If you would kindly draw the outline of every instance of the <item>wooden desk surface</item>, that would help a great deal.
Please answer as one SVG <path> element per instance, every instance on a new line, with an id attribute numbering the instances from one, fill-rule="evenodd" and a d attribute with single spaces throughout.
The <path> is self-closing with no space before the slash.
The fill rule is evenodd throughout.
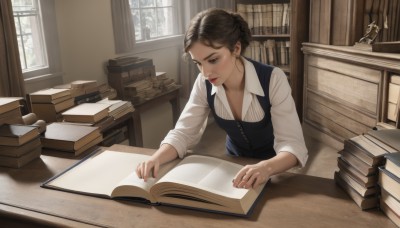
<path id="1" fill-rule="evenodd" d="M 152 206 L 130 201 L 120 201 L 105 199 L 41 188 L 40 184 L 45 181 L 68 168 L 79 160 L 43 155 L 40 158 L 19 169 L 4 168 L 0 166 L 0 218 L 13 216 L 19 219 L 26 219 L 34 223 L 53 225 L 57 224 L 71 226 L 89 226 L 124 227 L 178 227 L 336 227 L 396 227 L 380 210 L 361 211 L 355 203 L 330 179 L 287 173 L 275 176 L 267 186 L 265 193 L 257 205 L 254 212 L 250 218 L 243 218 L 164 206 Z M 149 153 L 155 152 L 151 149 L 136 148 L 138 152 Z"/>

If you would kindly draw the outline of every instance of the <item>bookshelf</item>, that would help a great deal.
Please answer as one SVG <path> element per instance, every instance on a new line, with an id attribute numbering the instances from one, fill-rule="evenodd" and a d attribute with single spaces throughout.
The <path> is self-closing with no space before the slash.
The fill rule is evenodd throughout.
<path id="1" fill-rule="evenodd" d="M 273 43 L 277 44 L 284 54 L 275 54 L 276 58 L 280 61 L 269 61 L 267 54 L 269 50 L 251 46 L 247 49 L 253 50 L 253 54 L 247 52 L 245 55 L 255 60 L 279 67 L 287 74 L 290 85 L 291 85 L 292 93 L 300 119 L 302 119 L 303 85 L 303 64 L 304 57 L 301 51 L 301 44 L 308 41 L 309 11 L 309 0 L 300 1 L 288 0 L 278 1 L 280 0 L 236 0 L 236 11 L 241 14 L 244 18 L 248 22 L 253 35 L 253 41 L 260 44 Z M 282 14 L 273 12 L 273 6 L 283 5 L 279 9 L 283 10 Z M 279 24 L 273 22 L 274 14 L 282 19 Z M 272 30 L 270 27 L 271 23 L 268 18 L 272 18 Z M 283 20 L 285 14 L 287 19 Z M 265 52 L 266 51 L 266 56 L 262 57 Z M 245 14 L 242 13 L 244 9 Z M 257 51 L 254 53 L 255 48 Z"/>

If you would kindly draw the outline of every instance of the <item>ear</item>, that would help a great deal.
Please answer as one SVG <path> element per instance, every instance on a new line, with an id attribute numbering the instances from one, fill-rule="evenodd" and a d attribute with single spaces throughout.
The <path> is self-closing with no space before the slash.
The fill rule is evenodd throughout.
<path id="1" fill-rule="evenodd" d="M 233 54 L 237 56 L 240 56 L 241 50 L 241 42 L 238 41 L 235 45 L 234 48 Z"/>

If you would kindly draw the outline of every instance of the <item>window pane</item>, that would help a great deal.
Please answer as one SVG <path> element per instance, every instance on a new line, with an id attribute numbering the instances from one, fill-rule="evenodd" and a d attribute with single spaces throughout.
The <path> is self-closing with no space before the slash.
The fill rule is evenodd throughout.
<path id="1" fill-rule="evenodd" d="M 173 35 L 173 21 L 172 8 L 160 8 L 158 9 L 157 10 L 157 20 L 158 29 L 157 27 L 158 32 L 157 36 L 162 36 Z"/>
<path id="2" fill-rule="evenodd" d="M 26 64 L 25 59 L 23 54 L 24 52 L 23 48 L 23 44 L 20 36 L 18 36 L 17 39 L 18 43 L 18 47 L 20 55 L 20 58 L 22 70 L 25 70 L 26 68 Z"/>
<path id="3" fill-rule="evenodd" d="M 134 25 L 135 29 L 135 36 L 136 40 L 141 40 L 143 39 L 141 25 L 140 13 L 139 10 L 131 10 L 131 11 L 133 18 Z"/>
<path id="4" fill-rule="evenodd" d="M 174 6 L 179 3 L 175 0 L 130 0 L 130 5 L 134 22 L 135 29 L 136 41 L 144 41 L 146 40 L 175 35 L 179 28 L 175 28 L 179 25 L 178 21 L 179 19 L 179 14 L 178 16 Z"/>
<path id="5" fill-rule="evenodd" d="M 142 26 L 144 26 L 143 28 L 148 34 L 147 30 L 150 30 L 150 37 L 145 37 L 148 39 L 152 37 L 156 37 L 157 35 L 156 18 L 154 17 L 155 13 L 155 10 L 153 9 L 143 9 L 142 12 L 142 18 L 143 22 Z"/>
<path id="6" fill-rule="evenodd" d="M 132 8 L 139 8 L 139 1 L 137 0 L 129 0 L 130 6 Z"/>
<path id="7" fill-rule="evenodd" d="M 47 57 L 45 51 L 44 43 L 40 19 L 40 12 L 38 6 L 38 0 L 12 0 L 13 9 L 15 25 L 17 33 L 18 42 L 21 65 L 23 70 L 30 70 L 34 68 L 47 67 Z"/>
<path id="8" fill-rule="evenodd" d="M 155 7 L 156 5 L 155 6 L 155 1 L 153 0 L 140 0 L 140 7 Z"/>
<path id="9" fill-rule="evenodd" d="M 157 7 L 161 7 L 172 6 L 172 0 L 157 0 Z"/>

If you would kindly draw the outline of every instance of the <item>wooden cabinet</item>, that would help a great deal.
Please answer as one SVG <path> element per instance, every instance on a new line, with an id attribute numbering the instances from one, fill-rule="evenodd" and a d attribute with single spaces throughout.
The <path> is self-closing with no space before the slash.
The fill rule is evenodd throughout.
<path id="1" fill-rule="evenodd" d="M 387 120 L 388 109 L 388 89 L 391 75 L 400 74 L 400 55 L 396 54 L 376 53 L 369 50 L 363 50 L 350 46 L 337 46 L 308 43 L 304 43 L 302 48 L 305 57 L 304 80 L 304 95 L 303 122 L 310 125 L 319 131 L 327 135 L 340 143 L 345 139 L 361 134 L 373 128 L 379 122 L 391 122 Z"/>
<path id="2" fill-rule="evenodd" d="M 290 50 L 288 55 L 289 59 L 288 64 L 284 65 L 277 65 L 287 73 L 292 90 L 292 94 L 296 104 L 297 111 L 301 120 L 302 110 L 302 106 L 303 98 L 302 100 L 303 91 L 302 93 L 303 83 L 303 61 L 304 57 L 301 51 L 301 43 L 308 41 L 309 10 L 309 0 L 285 0 L 281 1 L 277 0 L 236 0 L 236 7 L 238 11 L 238 4 L 250 6 L 273 4 L 288 4 L 289 8 L 289 19 L 288 28 L 285 32 L 285 29 L 281 30 L 276 33 L 274 29 L 272 32 L 256 32 L 257 30 L 252 29 L 253 35 L 253 40 L 255 41 L 264 42 L 270 39 L 278 41 L 285 41 Z M 250 20 L 249 20 L 247 15 L 243 17 L 248 21 L 254 20 L 249 23 L 250 27 L 254 27 L 255 23 L 260 20 L 254 13 L 254 7 L 250 11 L 252 16 Z M 261 26 L 265 26 L 265 23 L 261 22 Z M 249 13 L 247 9 L 247 13 Z"/>

